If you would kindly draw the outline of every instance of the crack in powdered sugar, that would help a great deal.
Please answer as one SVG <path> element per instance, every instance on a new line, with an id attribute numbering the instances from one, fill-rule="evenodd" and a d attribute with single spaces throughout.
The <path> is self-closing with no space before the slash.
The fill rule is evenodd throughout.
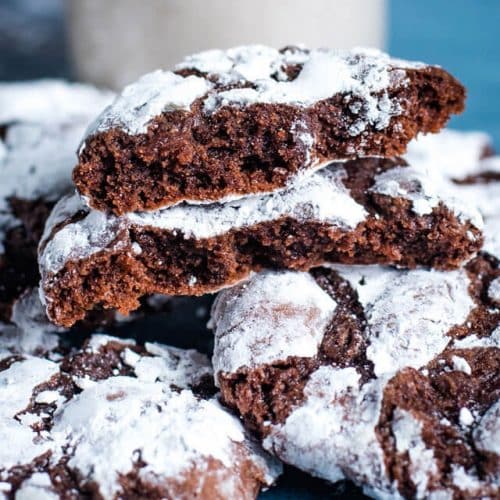
<path id="1" fill-rule="evenodd" d="M 189 56 L 175 70 L 194 69 L 209 75 L 210 79 L 192 75 L 183 77 L 171 72 L 158 70 L 146 75 L 127 87 L 112 105 L 108 107 L 87 131 L 87 137 L 113 127 L 120 127 L 130 134 L 146 133 L 149 122 L 161 113 L 177 110 L 189 110 L 192 103 L 203 96 L 205 113 L 212 113 L 222 106 L 243 106 L 257 103 L 284 104 L 308 106 L 337 94 L 353 96 L 361 100 L 360 106 L 352 111 L 360 116 L 351 129 L 351 135 L 360 135 L 369 124 L 379 130 L 388 126 L 391 117 L 402 113 L 398 101 L 389 98 L 388 89 L 403 87 L 407 84 L 405 69 L 426 67 L 425 65 L 391 58 L 386 54 L 373 49 L 354 49 L 347 51 L 320 49 L 308 51 L 298 48 L 281 52 L 275 49 L 259 45 L 249 45 L 226 50 L 212 50 Z M 302 65 L 301 73 L 293 80 L 289 82 L 282 68 L 296 64 Z M 251 83 L 252 87 L 219 90 L 217 86 L 226 86 L 241 82 Z"/>

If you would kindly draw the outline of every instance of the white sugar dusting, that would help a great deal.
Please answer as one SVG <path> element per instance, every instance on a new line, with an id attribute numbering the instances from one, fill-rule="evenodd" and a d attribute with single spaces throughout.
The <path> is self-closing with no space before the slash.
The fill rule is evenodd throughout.
<path id="1" fill-rule="evenodd" d="M 468 375 L 471 375 L 472 371 L 470 366 L 466 360 L 462 357 L 454 355 L 453 355 L 451 359 L 452 361 L 452 365 L 454 370 L 463 372 L 464 373 Z"/>
<path id="2" fill-rule="evenodd" d="M 473 433 L 474 443 L 478 449 L 486 451 L 500 455 L 500 400 L 495 402 L 481 418 Z"/>
<path id="3" fill-rule="evenodd" d="M 389 98 L 388 89 L 402 87 L 407 83 L 404 69 L 410 67 L 422 67 L 422 65 L 395 60 L 383 53 L 374 50 L 360 49 L 345 51 L 318 49 L 307 52 L 300 49 L 281 52 L 262 46 L 248 46 L 222 51 L 211 51 L 191 56 L 177 68 L 193 68 L 216 75 L 220 82 L 224 84 L 246 81 L 253 84 L 252 88 L 247 87 L 211 92 L 205 101 L 205 110 L 210 113 L 215 111 L 221 106 L 243 106 L 258 103 L 287 104 L 305 107 L 339 94 L 361 99 L 357 108 L 359 115 L 354 121 L 351 127 L 351 135 L 360 135 L 369 124 L 380 130 L 388 126 L 391 116 L 401 114 L 401 108 L 398 102 Z M 301 70 L 293 81 L 288 81 L 282 68 L 298 63 L 302 65 Z"/>
<path id="4" fill-rule="evenodd" d="M 286 462 L 293 464 L 300 464 L 300 468 L 312 474 L 334 482 L 347 477 L 361 484 L 369 484 L 373 489 L 397 495 L 397 490 L 386 478 L 386 471 L 383 452 L 375 432 L 375 427 L 379 420 L 383 391 L 387 380 L 382 378 L 360 385 L 359 375 L 354 368 L 337 368 L 329 366 L 322 366 L 312 374 L 305 388 L 306 401 L 294 409 L 283 424 L 270 426 L 270 434 L 264 439 L 264 447 L 274 453 Z"/>
<path id="5" fill-rule="evenodd" d="M 321 49 L 306 51 L 302 49 L 288 50 L 281 53 L 275 49 L 259 45 L 249 45 L 226 50 L 211 50 L 187 57 L 176 69 L 194 69 L 210 75 L 210 79 L 193 75 L 185 77 L 166 71 L 158 70 L 144 76 L 134 83 L 126 87 L 114 103 L 105 110 L 87 132 L 87 136 L 115 127 L 120 127 L 130 134 L 146 133 L 150 121 L 161 114 L 177 110 L 189 110 L 195 99 L 204 98 L 204 110 L 209 114 L 222 106 L 242 106 L 258 103 L 282 103 L 300 106 L 308 106 L 338 94 L 360 99 L 359 114 L 352 127 L 352 135 L 359 135 L 369 124 L 380 130 L 387 127 L 392 116 L 400 114 L 402 110 L 399 101 L 389 98 L 389 89 L 404 87 L 407 83 L 405 69 L 426 67 L 421 64 L 390 58 L 387 54 L 371 49 L 354 49 L 350 51 L 340 51 Z M 285 65 L 303 64 L 301 71 L 293 81 L 286 81 Z M 234 85 L 242 82 L 251 83 L 252 87 L 221 90 L 220 86 Z"/>
<path id="6" fill-rule="evenodd" d="M 36 472 L 22 482 L 20 488 L 16 491 L 15 500 L 31 500 L 35 499 L 40 500 L 59 500 L 61 496 L 56 493 L 53 487 L 51 479 L 48 473 Z"/>
<path id="7" fill-rule="evenodd" d="M 54 435 L 63 435 L 64 439 L 74 443 L 74 451 L 68 465 L 88 480 L 97 482 L 101 494 L 105 497 L 113 497 L 120 491 L 119 474 L 126 474 L 134 468 L 134 458 L 138 450 L 142 459 L 147 465 L 138 472 L 143 480 L 149 481 L 160 475 L 174 478 L 180 475 L 201 459 L 211 457 L 222 462 L 225 467 L 231 467 L 234 458 L 232 444 L 243 442 L 244 436 L 241 426 L 236 418 L 223 411 L 215 402 L 197 400 L 188 390 L 178 393 L 170 391 L 160 384 L 138 380 L 128 377 L 114 377 L 98 383 L 75 397 L 55 415 Z M 108 464 L 114 464 L 111 472 Z"/>
<path id="8" fill-rule="evenodd" d="M 399 167 L 383 172 L 377 176 L 371 191 L 377 193 L 393 197 L 400 197 L 411 201 L 414 212 L 419 215 L 428 215 L 441 203 L 453 211 L 461 222 L 469 221 L 480 230 L 483 224 L 480 212 L 472 205 L 463 201 L 451 184 L 447 182 L 435 169 L 426 169 L 416 166 Z"/>
<path id="9" fill-rule="evenodd" d="M 480 212 L 486 220 L 489 218 L 498 218 L 500 211 L 500 180 L 485 183 L 481 182 L 470 184 L 453 184 L 452 187 L 454 193 L 454 197 L 461 199 L 463 205 L 467 204 L 471 206 L 477 207 Z M 500 157 L 495 157 L 495 160 L 497 160 L 500 167 Z M 481 166 L 486 167 L 487 165 L 486 161 L 483 161 Z"/>
<path id="10" fill-rule="evenodd" d="M 497 216 L 490 217 L 486 219 L 485 224 L 484 231 L 484 235 L 485 241 L 482 249 L 495 257 L 500 261 L 500 210 Z"/>
<path id="11" fill-rule="evenodd" d="M 399 453 L 408 452 L 410 477 L 416 488 L 416 498 L 424 498 L 428 490 L 428 484 L 433 475 L 437 475 L 438 469 L 435 459 L 433 450 L 428 448 L 422 438 L 422 432 L 423 424 L 418 420 L 408 411 L 396 407 L 394 414 L 392 425 L 392 429 L 396 442 L 396 448 Z"/>
<path id="12" fill-rule="evenodd" d="M 495 304 L 500 305 L 500 277 L 496 277 L 490 284 L 488 290 L 488 296 Z"/>
<path id="13" fill-rule="evenodd" d="M 5 353 L 30 354 L 40 354 L 49 353 L 55 349 L 59 343 L 59 339 L 56 333 L 62 330 L 49 322 L 45 314 L 45 310 L 40 301 L 38 288 L 26 290 L 17 301 L 15 301 L 12 308 L 11 323 L 7 324 L 0 324 L 0 354 Z"/>
<path id="14" fill-rule="evenodd" d="M 9 229 L 20 224 L 10 210 L 8 199 L 14 197 L 28 200 L 43 199 L 52 202 L 71 188 L 71 171 L 77 161 L 76 149 L 86 127 L 96 114 L 112 99 L 112 93 L 100 91 L 90 86 L 54 80 L 39 80 L 41 81 L 8 83 L 0 84 L 0 126 L 6 126 L 5 137 L 0 140 L 0 252 L 3 252 L 4 233 Z"/>
<path id="15" fill-rule="evenodd" d="M 462 132 L 446 129 L 436 134 L 421 135 L 409 142 L 405 157 L 410 165 L 420 168 L 435 170 L 449 179 L 461 179 L 471 175 L 476 175 L 481 172 L 480 161 L 482 157 L 492 146 L 492 140 L 488 134 L 481 132 Z"/>
<path id="16" fill-rule="evenodd" d="M 455 349 L 487 348 L 492 347 L 500 347 L 500 325 L 488 336 L 480 337 L 474 334 L 469 335 L 463 338 L 458 340 L 454 340 L 452 346 Z"/>
<path id="17" fill-rule="evenodd" d="M 15 419 L 16 415 L 28 406 L 34 387 L 47 381 L 58 372 L 58 365 L 48 360 L 32 357 L 26 357 L 20 361 L 15 362 L 7 369 L 0 372 L 0 435 L 0 471 L 4 468 L 8 469 L 13 466 L 26 464 L 50 449 L 50 444 L 42 440 L 37 439 L 36 435 L 26 422 Z"/>
<path id="18" fill-rule="evenodd" d="M 473 473 L 467 472 L 463 466 L 458 466 L 452 463 L 452 478 L 453 484 L 461 490 L 466 491 L 470 493 L 475 490 L 479 490 L 485 484 Z"/>
<path id="19" fill-rule="evenodd" d="M 454 180 L 463 181 L 469 177 L 489 175 L 498 175 L 500 171 L 500 156 L 490 156 L 483 158 L 484 154 L 491 153 L 492 142 L 489 136 L 481 132 L 461 132 L 449 130 L 444 130 L 437 134 L 422 136 L 410 142 L 406 158 L 412 167 L 421 172 L 421 176 L 428 176 L 427 184 L 432 183 L 442 191 L 452 200 L 460 200 L 455 210 L 468 214 L 463 209 L 468 206 L 477 208 L 485 219 L 485 230 L 486 240 L 485 247 L 490 246 L 488 239 L 497 240 L 500 226 L 498 219 L 500 212 L 500 181 L 492 179 L 488 182 L 479 179 L 474 182 L 458 183 L 450 182 Z M 416 201 L 423 207 L 434 203 L 433 198 Z M 497 219 L 496 226 L 496 233 L 488 229 L 490 219 Z M 416 193 L 412 193 L 410 199 L 417 197 Z M 496 247 L 498 255 L 500 254 L 498 243 Z M 493 234 L 488 235 L 488 231 Z"/>
<path id="20" fill-rule="evenodd" d="M 398 276 L 402 272 L 389 267 L 374 265 L 353 265 L 330 264 L 325 266 L 335 270 L 340 274 L 343 279 L 347 280 L 353 289 L 357 291 L 358 299 L 363 306 L 367 307 L 375 301 L 391 284 Z"/>
<path id="21" fill-rule="evenodd" d="M 451 327 L 463 323 L 474 306 L 473 302 L 468 292 L 469 280 L 464 270 L 445 272 L 419 270 L 411 271 L 403 271 L 387 270 L 382 267 L 356 266 L 332 266 L 343 277 L 349 281 L 360 297 L 368 324 L 369 345 L 367 349 L 367 356 L 374 364 L 374 370 L 377 375 L 395 371 L 406 366 L 418 368 L 431 360 L 444 349 L 451 339 L 446 335 Z"/>
<path id="22" fill-rule="evenodd" d="M 236 287 L 222 291 L 217 297 L 212 310 L 212 324 L 217 340 L 214 351 L 213 362 L 215 372 L 233 372 L 243 367 L 253 368 L 259 365 L 284 360 L 290 356 L 311 357 L 315 355 L 322 340 L 326 328 L 336 308 L 336 302 L 317 285 L 313 278 L 307 273 L 284 271 L 263 273 Z"/>
<path id="23" fill-rule="evenodd" d="M 133 367 L 137 378 L 142 381 L 167 383 L 180 388 L 186 389 L 200 382 L 203 377 L 212 376 L 212 369 L 208 358 L 194 350 L 185 350 L 154 343 L 147 343 L 145 347 L 152 357 L 135 355 L 135 359 L 131 360 L 130 355 L 131 351 L 125 351 L 124 363 Z"/>
<path id="24" fill-rule="evenodd" d="M 123 357 L 138 376 L 112 376 L 106 379 L 82 384 L 76 376 L 72 378 L 82 391 L 66 399 L 55 389 L 45 389 L 32 398 L 34 388 L 59 373 L 59 364 L 35 357 L 14 361 L 10 367 L 0 372 L 0 438 L 3 445 L 0 451 L 0 477 L 8 481 L 10 468 L 17 465 L 29 465 L 33 459 L 49 451 L 48 463 L 51 467 L 67 456 L 67 466 L 82 488 L 92 484 L 97 488 L 96 494 L 108 499 L 122 494 L 121 476 L 136 471 L 141 481 L 161 486 L 165 483 L 181 483 L 192 471 L 201 483 L 211 480 L 224 483 L 224 489 L 230 498 L 242 492 L 238 477 L 241 464 L 249 461 L 255 468 L 256 479 L 270 486 L 281 472 L 281 466 L 248 439 L 239 420 L 220 406 L 216 399 L 206 400 L 197 398 L 188 387 L 212 372 L 207 357 L 193 351 L 184 351 L 159 344 L 147 344 L 148 355 L 132 353 L 130 342 L 103 335 L 93 335 L 87 347 L 86 354 L 100 355 L 98 350 L 110 342 L 124 346 Z M 48 474 L 38 470 L 25 479 L 16 493 L 16 498 L 53 498 L 54 488 Z M 29 427 L 41 419 L 36 413 L 26 410 L 31 398 L 38 404 L 49 404 L 56 407 L 53 416 L 46 414 L 53 426 L 39 434 Z M 207 468 L 213 460 L 216 465 L 215 471 Z M 145 465 L 136 468 L 139 457 Z M 146 372 L 152 367 L 154 376 Z"/>
<path id="25" fill-rule="evenodd" d="M 169 71 L 158 70 L 143 76 L 136 82 L 127 86 L 111 105 L 105 109 L 89 128 L 85 135 L 89 136 L 101 131 L 116 127 L 122 128 L 130 134 L 146 133 L 148 123 L 155 117 L 164 112 L 169 112 L 177 110 L 188 110 L 194 100 L 204 95 L 213 86 L 206 79 L 195 76 L 183 77 Z"/>
<path id="26" fill-rule="evenodd" d="M 472 425 L 474 422 L 474 417 L 470 410 L 466 407 L 462 407 L 460 410 L 459 415 L 459 420 L 460 424 L 464 427 L 468 427 Z"/>
<path id="27" fill-rule="evenodd" d="M 40 246 L 43 250 L 39 255 L 39 263 L 42 274 L 46 272 L 55 272 L 63 267 L 69 259 L 77 260 L 85 258 L 106 248 L 111 250 L 124 247 L 126 243 L 117 237 L 120 231 L 126 225 L 117 218 L 96 210 L 91 211 L 77 222 L 68 224 L 63 227 L 51 238 L 51 232 L 60 222 L 69 218 L 84 207 L 79 197 L 75 195 L 63 197 L 54 208 L 46 223 Z"/>

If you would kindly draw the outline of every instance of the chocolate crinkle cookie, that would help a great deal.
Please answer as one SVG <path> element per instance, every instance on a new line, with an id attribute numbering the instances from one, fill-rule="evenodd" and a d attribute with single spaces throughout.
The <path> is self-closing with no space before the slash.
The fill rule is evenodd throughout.
<path id="1" fill-rule="evenodd" d="M 101 335 L 93 335 L 83 348 L 63 357 L 16 355 L 4 350 L 0 341 L 0 480 L 0 498 L 65 498 L 145 498 L 152 499 L 175 498 L 255 498 L 261 487 L 271 485 L 281 471 L 281 466 L 246 435 L 238 419 L 220 406 L 215 397 L 210 366 L 206 357 L 194 351 L 185 351 L 157 344 L 139 347 L 134 342 Z"/>
<path id="2" fill-rule="evenodd" d="M 29 82 L 0 83 L 0 322 L 10 322 L 13 304 L 25 291 L 38 285 L 39 277 L 36 250 L 46 220 L 56 201 L 63 195 L 72 190 L 71 172 L 77 160 L 75 152 L 83 133 L 90 122 L 112 99 L 112 94 L 84 84 L 72 84 L 56 80 L 41 80 Z"/>
<path id="3" fill-rule="evenodd" d="M 126 89 L 97 119 L 89 129 L 80 150 L 78 163 L 73 177 L 78 190 L 94 208 L 121 214 L 131 211 L 158 209 L 184 201 L 202 203 L 284 188 L 297 175 L 320 168 L 325 162 L 371 156 L 391 157 L 403 153 L 408 142 L 419 133 L 436 132 L 442 128 L 452 114 L 460 113 L 464 108 L 465 90 L 455 78 L 439 67 L 395 59 L 374 49 L 356 49 L 349 51 L 287 47 L 280 51 L 264 46 L 242 46 L 225 51 L 213 50 L 187 57 L 173 72 L 159 70 L 144 76 Z"/>
<path id="4" fill-rule="evenodd" d="M 499 476 L 500 364 L 500 271 L 496 257 L 486 254 L 471 261 L 466 268 L 447 272 L 423 270 L 404 271 L 378 266 L 336 266 L 318 268 L 308 273 L 287 271 L 260 273 L 245 283 L 219 293 L 214 305 L 211 323 L 215 333 L 214 370 L 224 403 L 239 412 L 247 428 L 262 440 L 264 448 L 286 462 L 332 482 L 347 478 L 362 486 L 366 494 L 381 498 L 497 498 Z"/>
<path id="5" fill-rule="evenodd" d="M 411 166 L 401 159 L 371 158 L 334 163 L 311 175 L 297 180 L 286 190 L 224 203 L 196 206 L 184 204 L 152 212 L 130 213 L 119 217 L 88 208 L 78 195 L 61 199 L 50 216 L 39 249 L 39 261 L 42 278 L 41 289 L 49 318 L 57 324 L 69 326 L 96 308 L 114 308 L 125 314 L 139 306 L 138 299 L 145 294 L 197 295 L 215 291 L 233 284 L 264 268 L 288 268 L 305 270 L 324 262 L 365 264 L 380 263 L 412 268 L 419 265 L 445 269 L 454 269 L 478 251 L 482 244 L 482 218 L 474 206 L 463 203 L 451 184 L 436 173 Z"/>

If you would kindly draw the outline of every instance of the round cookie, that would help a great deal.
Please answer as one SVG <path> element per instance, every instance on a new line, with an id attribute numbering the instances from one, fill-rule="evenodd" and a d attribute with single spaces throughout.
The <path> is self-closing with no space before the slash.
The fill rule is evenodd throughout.
<path id="1" fill-rule="evenodd" d="M 422 265 L 446 269 L 457 267 L 482 247 L 481 217 L 478 211 L 449 194 L 451 184 L 438 176 L 407 165 L 402 160 L 364 159 L 332 164 L 296 182 L 286 190 L 220 204 L 194 206 L 185 204 L 152 212 L 132 213 L 119 217 L 87 208 L 78 195 L 62 199 L 55 207 L 47 223 L 39 250 L 39 261 L 42 278 L 42 292 L 49 316 L 55 323 L 68 326 L 81 319 L 96 307 L 113 308 L 125 313 L 137 307 L 139 298 L 144 294 L 199 295 L 216 291 L 248 277 L 251 272 L 266 268 L 288 268 L 304 270 L 324 262 L 366 264 L 377 263 L 411 267 Z"/>
<path id="2" fill-rule="evenodd" d="M 224 51 L 212 50 L 188 57 L 172 72 L 159 70 L 146 75 L 124 89 L 115 102 L 104 111 L 89 130 L 73 175 L 76 186 L 94 208 L 120 214 L 135 211 L 152 210 L 182 202 L 206 203 L 284 188 L 294 177 L 320 168 L 328 161 L 371 156 L 391 157 L 404 152 L 407 142 L 421 132 L 437 132 L 451 115 L 463 111 L 465 95 L 464 88 L 450 74 L 438 67 L 396 59 L 373 49 L 354 49 L 350 51 L 288 47 L 280 51 L 264 46 L 243 46 Z"/>
<path id="3" fill-rule="evenodd" d="M 158 344 L 147 344 L 143 349 L 130 341 L 99 335 L 91 337 L 84 348 L 55 361 L 31 356 L 0 355 L 0 435 L 3 446 L 0 452 L 0 498 L 124 498 L 255 498 L 261 486 L 270 486 L 281 471 L 279 463 L 265 454 L 245 434 L 238 419 L 223 409 L 215 399 L 210 365 L 204 356 L 194 351 L 184 351 Z"/>
<path id="4" fill-rule="evenodd" d="M 448 272 L 419 270 L 403 271 L 375 266 L 334 266 L 305 273 L 287 271 L 262 273 L 235 287 L 221 292 L 214 303 L 211 324 L 215 334 L 214 367 L 223 402 L 240 413 L 246 426 L 261 439 L 265 448 L 286 462 L 332 482 L 347 478 L 361 486 L 367 495 L 383 498 L 447 498 L 494 497 L 498 495 L 499 451 L 495 437 L 499 420 L 500 372 L 500 309 L 488 295 L 488 290 L 499 276 L 500 271 L 490 258 L 478 257 L 464 269 Z"/>

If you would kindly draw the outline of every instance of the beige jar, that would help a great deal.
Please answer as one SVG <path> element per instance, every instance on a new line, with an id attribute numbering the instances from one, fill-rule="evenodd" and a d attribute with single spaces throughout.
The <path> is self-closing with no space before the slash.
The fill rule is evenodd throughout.
<path id="1" fill-rule="evenodd" d="M 83 80 L 116 88 L 120 88 L 144 73 L 157 68 L 170 68 L 187 54 L 211 48 L 226 48 L 240 44 L 261 43 L 277 47 L 292 44 L 303 43 L 311 47 L 319 47 L 384 46 L 385 0 L 94 0 L 70 0 L 68 4 L 68 32 L 76 76 Z"/>

